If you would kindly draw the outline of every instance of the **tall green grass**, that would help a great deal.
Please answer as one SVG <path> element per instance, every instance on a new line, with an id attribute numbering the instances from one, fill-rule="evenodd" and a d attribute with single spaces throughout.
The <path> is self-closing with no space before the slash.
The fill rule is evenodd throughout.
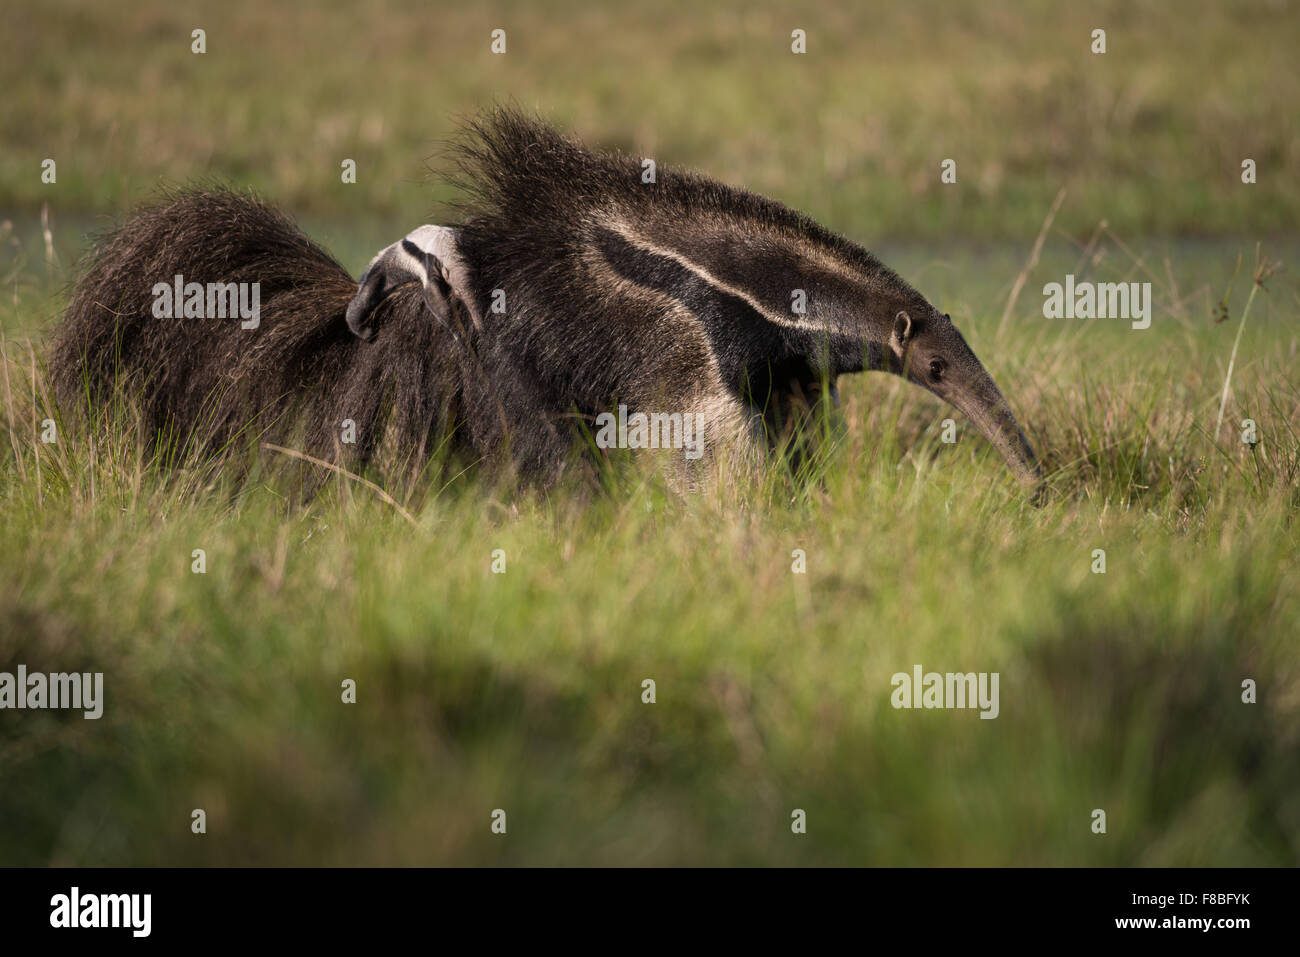
<path id="1" fill-rule="evenodd" d="M 905 384 L 879 375 L 845 379 L 832 448 L 808 475 L 780 469 L 681 496 L 643 462 L 621 461 L 590 482 L 542 495 L 469 481 L 389 493 L 413 512 L 415 527 L 367 487 L 340 475 L 303 506 L 263 452 L 244 481 L 190 456 L 162 468 L 124 406 L 93 430 L 46 405 L 39 336 L 62 303 L 55 287 L 29 278 L 0 310 L 5 339 L 0 488 L 0 667 L 105 672 L 104 718 L 52 711 L 0 712 L 0 862 L 40 864 L 909 864 L 1294 865 L 1300 857 L 1300 565 L 1296 564 L 1300 409 L 1294 276 L 1269 278 L 1242 329 L 1222 431 L 1213 433 L 1220 394 L 1251 279 L 1252 248 L 1227 299 L 1229 323 L 1212 320 L 1236 267 L 1236 246 L 1125 244 L 1105 234 L 1084 250 L 1053 236 L 1005 325 L 999 318 L 1026 251 L 1009 247 L 895 248 L 885 258 L 952 313 L 1002 386 L 1046 463 L 1053 492 L 1044 508 L 1029 507 L 992 452 L 954 412 Z M 1143 333 L 1121 321 L 1051 322 L 1037 317 L 1041 283 L 1079 265 L 1081 276 L 1156 280 L 1156 322 Z M 1002 713 L 992 721 L 970 712 L 894 710 L 890 677 L 919 663 L 927 670 L 999 672 Z M 39 422 L 50 415 L 61 421 L 57 444 L 40 442 Z M 962 424 L 956 445 L 940 442 L 942 418 Z M 1258 421 L 1259 444 L 1240 442 L 1241 419 Z M 207 811 L 208 834 L 190 833 L 192 809 Z M 790 832 L 793 809 L 807 811 L 807 835 Z M 507 835 L 489 830 L 495 808 L 508 812 Z M 1258 704 L 1241 703 L 1243 680 L 1258 682 Z M 206 550 L 207 574 L 191 573 L 193 549 Z M 1092 810 L 1107 811 L 1107 833 L 1092 833 Z M 357 681 L 357 703 L 340 701 L 346 678 Z M 643 680 L 656 681 L 657 703 L 642 703 Z M 793 550 L 805 551 L 807 573 L 792 574 Z M 1091 573 L 1096 548 L 1106 550 L 1106 574 Z M 493 550 L 505 550 L 506 573 L 491 572 Z"/>

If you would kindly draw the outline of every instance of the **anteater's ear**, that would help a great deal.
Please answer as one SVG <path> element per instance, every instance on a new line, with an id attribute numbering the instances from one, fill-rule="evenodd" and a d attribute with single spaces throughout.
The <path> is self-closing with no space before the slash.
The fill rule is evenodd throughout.
<path id="1" fill-rule="evenodd" d="M 907 311 L 899 311 L 895 318 L 891 338 L 891 345 L 900 356 L 904 352 L 913 335 L 913 323 Z"/>
<path id="2" fill-rule="evenodd" d="M 453 262 L 458 264 L 455 242 L 455 231 L 445 227 L 423 226 L 383 250 L 376 256 L 360 279 L 358 291 L 347 307 L 346 319 L 351 332 L 365 340 L 373 340 L 375 333 L 371 320 L 374 310 L 397 287 L 409 282 L 418 282 L 422 286 L 425 300 L 437 320 L 446 325 L 451 318 L 451 301 L 456 294 L 449 281 Z"/>

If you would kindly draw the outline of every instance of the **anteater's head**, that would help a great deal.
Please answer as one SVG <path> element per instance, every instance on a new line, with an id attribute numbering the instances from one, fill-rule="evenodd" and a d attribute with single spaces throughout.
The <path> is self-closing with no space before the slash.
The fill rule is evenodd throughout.
<path id="1" fill-rule="evenodd" d="M 894 314 L 884 357 L 886 368 L 925 388 L 961 411 L 1002 455 L 1015 476 L 1037 494 L 1042 490 L 1043 474 L 1034 452 L 997 385 L 950 319 L 918 296 Z"/>

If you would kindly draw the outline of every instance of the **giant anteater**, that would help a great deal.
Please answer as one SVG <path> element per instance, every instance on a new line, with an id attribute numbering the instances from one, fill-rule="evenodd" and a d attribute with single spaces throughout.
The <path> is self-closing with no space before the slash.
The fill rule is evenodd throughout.
<path id="1" fill-rule="evenodd" d="M 499 461 L 544 484 L 560 474 L 573 448 L 573 426 L 616 408 L 699 415 L 707 447 L 759 458 L 770 447 L 773 419 L 798 394 L 817 395 L 843 373 L 878 369 L 902 375 L 956 406 L 990 440 L 1023 483 L 1038 488 L 1042 476 L 1034 454 L 997 386 L 949 319 L 869 252 L 777 202 L 691 173 L 660 167 L 650 183 L 636 158 L 593 152 L 535 118 L 512 109 L 495 109 L 471 123 L 459 145 L 459 181 L 469 197 L 459 228 L 424 227 L 380 253 L 359 283 L 277 210 L 230 191 L 188 191 L 138 214 L 92 250 L 57 337 L 50 367 L 62 403 L 103 396 L 116 383 L 128 386 L 150 428 L 219 446 L 242 434 L 277 437 L 293 433 L 306 452 L 333 461 L 366 463 L 385 449 L 407 468 L 418 469 L 444 444 L 478 460 Z M 189 318 L 157 318 L 157 292 L 179 275 L 199 283 L 260 283 L 260 316 L 255 325 L 199 309 Z M 338 439 L 350 419 L 356 444 Z"/>

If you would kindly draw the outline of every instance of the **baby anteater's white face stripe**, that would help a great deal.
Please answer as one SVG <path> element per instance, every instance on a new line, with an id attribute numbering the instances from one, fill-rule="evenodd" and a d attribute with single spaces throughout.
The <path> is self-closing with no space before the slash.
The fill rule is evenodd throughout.
<path id="1" fill-rule="evenodd" d="M 446 298 L 450 295 L 460 299 L 468 308 L 475 325 L 482 326 L 475 298 L 470 292 L 467 271 L 457 245 L 458 231 L 449 227 L 426 225 L 414 230 L 401 240 L 386 247 L 375 256 L 359 281 L 358 291 L 347 309 L 347 321 L 354 334 L 368 340 L 375 334 L 370 322 L 371 313 L 395 288 L 409 282 L 420 282 L 435 318 L 444 323 L 448 320 Z"/>

